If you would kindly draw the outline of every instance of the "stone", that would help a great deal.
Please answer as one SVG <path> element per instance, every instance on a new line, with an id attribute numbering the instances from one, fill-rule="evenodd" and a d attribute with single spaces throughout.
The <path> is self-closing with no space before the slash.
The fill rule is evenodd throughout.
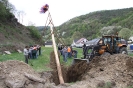
<path id="1" fill-rule="evenodd" d="M 4 53 L 8 54 L 12 54 L 11 53 L 10 51 L 4 51 Z"/>

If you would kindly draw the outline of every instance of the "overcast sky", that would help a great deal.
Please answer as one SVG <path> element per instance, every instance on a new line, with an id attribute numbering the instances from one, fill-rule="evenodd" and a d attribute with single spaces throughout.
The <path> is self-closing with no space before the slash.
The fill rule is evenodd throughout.
<path id="1" fill-rule="evenodd" d="M 54 25 L 57 26 L 58 26 L 71 19 L 74 17 L 87 14 L 94 11 L 105 10 L 119 9 L 133 7 L 133 0 L 9 0 L 9 2 L 13 4 L 18 11 L 23 11 L 25 14 L 23 18 L 23 24 L 25 25 L 27 25 L 31 22 L 35 24 L 37 26 L 43 26 L 45 25 L 48 14 L 48 12 L 44 13 L 46 14 L 41 14 L 39 13 L 40 9 L 43 5 L 48 4 L 49 6 L 49 10 L 51 14 L 53 21 Z M 22 16 L 20 19 L 21 23 L 22 21 Z"/>

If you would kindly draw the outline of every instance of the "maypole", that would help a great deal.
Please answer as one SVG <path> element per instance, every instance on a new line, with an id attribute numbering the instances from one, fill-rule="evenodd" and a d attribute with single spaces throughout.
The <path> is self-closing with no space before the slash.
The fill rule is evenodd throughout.
<path id="1" fill-rule="evenodd" d="M 64 83 L 64 81 L 62 73 L 61 66 L 59 61 L 59 57 L 57 51 L 55 39 L 54 35 L 53 26 L 52 18 L 49 11 L 48 10 L 49 6 L 47 3 L 46 5 L 45 5 L 42 7 L 40 12 L 45 13 L 47 11 L 48 11 L 49 23 L 50 25 L 51 34 L 53 45 L 55 57 L 56 61 L 55 59 L 56 62 L 58 74 L 59 80 L 61 85 L 62 84 Z"/>

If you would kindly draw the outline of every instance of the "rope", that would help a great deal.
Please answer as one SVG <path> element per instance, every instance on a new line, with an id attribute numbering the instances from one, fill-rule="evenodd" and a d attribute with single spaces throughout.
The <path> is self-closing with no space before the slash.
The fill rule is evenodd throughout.
<path id="1" fill-rule="evenodd" d="M 64 45 L 65 45 L 65 43 L 64 40 L 62 39 L 62 37 L 59 38 L 59 36 L 58 36 L 57 32 L 55 31 L 56 29 L 55 29 L 55 26 L 54 27 L 53 21 L 50 12 L 48 11 L 48 16 L 45 24 L 45 28 L 43 33 L 44 35 L 46 29 L 48 29 L 48 26 L 51 23 L 53 26 L 54 29 L 53 32 L 55 36 L 59 42 L 60 43 Z M 49 17 L 49 22 L 47 26 L 47 22 Z M 49 39 L 51 35 L 51 34 L 48 37 L 47 39 Z M 61 40 L 60 40 L 61 39 Z"/>
<path id="2" fill-rule="evenodd" d="M 50 12 L 49 13 L 52 23 L 51 23 L 53 26 L 55 35 L 60 42 L 62 42 L 63 45 L 65 45 L 65 43 L 62 38 L 61 36 L 59 40 L 59 36 L 58 36 L 56 31 L 54 30 L 56 30 L 54 25 L 53 22 Z M 61 40 L 60 41 L 60 39 L 61 39 Z"/>

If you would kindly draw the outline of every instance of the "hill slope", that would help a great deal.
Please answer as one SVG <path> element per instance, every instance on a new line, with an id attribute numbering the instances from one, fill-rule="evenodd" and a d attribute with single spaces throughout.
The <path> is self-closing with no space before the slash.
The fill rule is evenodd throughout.
<path id="1" fill-rule="evenodd" d="M 1 0 L 0 3 L 0 53 L 5 50 L 15 51 L 17 49 L 22 49 L 27 45 L 31 45 L 38 44 L 42 43 L 42 39 L 41 35 L 40 35 L 38 30 L 33 26 L 30 26 L 26 27 L 18 22 L 17 18 L 13 15 L 13 11 L 14 12 L 16 11 L 14 6 L 10 3 L 9 4 L 8 0 Z"/>
<path id="2" fill-rule="evenodd" d="M 98 11 L 94 12 L 84 15 L 79 16 L 71 19 L 68 21 L 64 23 L 58 27 L 57 28 L 60 32 L 60 34 L 66 33 L 62 36 L 63 35 L 59 35 L 65 38 L 74 38 L 75 34 L 78 34 L 79 37 L 85 37 L 89 39 L 95 38 L 102 35 L 100 31 L 102 28 L 110 26 L 119 26 L 122 28 L 120 29 L 125 28 L 131 29 L 129 30 L 132 31 L 133 29 L 133 13 L 132 15 L 133 11 L 133 8 L 127 8 L 123 9 L 109 10 Z M 80 32 L 80 36 L 79 34 Z M 79 33 L 76 33 L 77 32 Z"/>
<path id="3" fill-rule="evenodd" d="M 14 51 L 16 49 L 20 49 L 24 48 L 25 45 L 29 45 L 40 44 L 42 41 L 39 39 L 33 38 L 32 33 L 31 35 L 30 29 L 22 25 L 16 21 L 12 21 L 6 20 L 4 22 L 0 22 L 0 42 L 1 40 L 0 45 L 0 51 L 7 50 Z"/>

